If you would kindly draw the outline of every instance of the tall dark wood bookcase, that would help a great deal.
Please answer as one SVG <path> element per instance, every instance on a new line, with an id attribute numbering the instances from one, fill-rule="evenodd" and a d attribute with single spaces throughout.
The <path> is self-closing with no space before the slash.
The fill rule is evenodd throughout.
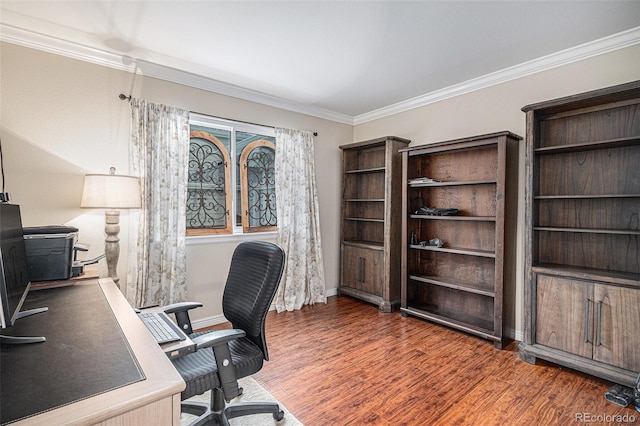
<path id="1" fill-rule="evenodd" d="M 521 358 L 533 363 L 541 358 L 621 384 L 633 385 L 640 370 L 640 81 L 523 107 L 527 120 L 526 167 L 526 246 L 525 321 L 524 340 L 520 346 Z"/>
<path id="2" fill-rule="evenodd" d="M 492 340 L 499 349 L 503 344 L 503 289 L 515 284 L 515 255 L 518 173 L 518 151 L 521 137 L 508 131 L 420 146 L 403 150 L 403 169 L 402 296 L 401 312 L 403 316 L 412 315 Z M 415 209 L 420 205 L 436 208 L 455 208 L 459 210 L 458 215 L 444 216 L 416 214 Z M 436 237 L 445 244 L 441 247 L 424 244 Z M 417 178 L 429 178 L 435 182 L 418 182 Z"/>
<path id="3" fill-rule="evenodd" d="M 409 144 L 409 140 L 391 136 L 339 146 L 343 157 L 341 230 L 341 253 L 339 294 L 352 296 L 377 305 L 381 312 L 391 312 L 400 302 L 400 253 L 401 205 L 401 156 L 398 149 L 404 148 Z"/>

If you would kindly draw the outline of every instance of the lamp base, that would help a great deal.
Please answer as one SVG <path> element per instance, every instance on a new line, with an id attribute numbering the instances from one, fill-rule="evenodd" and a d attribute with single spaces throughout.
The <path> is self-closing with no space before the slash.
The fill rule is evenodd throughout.
<path id="1" fill-rule="evenodd" d="M 120 249 L 119 244 L 119 239 L 118 235 L 120 230 L 119 220 L 120 212 L 116 210 L 107 210 L 105 213 L 105 232 L 106 236 L 105 241 L 105 254 L 108 271 L 108 277 L 112 279 L 119 288 L 119 279 L 117 275 L 117 267 Z"/>

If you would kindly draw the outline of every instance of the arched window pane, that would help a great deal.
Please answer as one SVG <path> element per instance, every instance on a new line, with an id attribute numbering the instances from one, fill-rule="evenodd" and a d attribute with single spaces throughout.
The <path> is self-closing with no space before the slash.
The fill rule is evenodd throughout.
<path id="1" fill-rule="evenodd" d="M 190 144 L 188 187 L 186 216 L 187 222 L 187 228 L 193 229 L 208 228 L 226 228 L 228 219 L 226 195 L 227 187 L 225 180 L 225 169 L 228 165 L 223 153 L 212 141 L 198 137 L 192 137 Z"/>
<path id="2" fill-rule="evenodd" d="M 244 187 L 247 191 L 248 203 L 248 209 L 247 214 L 249 227 L 276 226 L 277 222 L 275 192 L 275 174 L 274 170 L 275 158 L 275 151 L 271 148 L 264 146 L 260 146 L 253 149 L 247 157 L 247 180 Z"/>
<path id="3" fill-rule="evenodd" d="M 275 138 L 273 137 L 250 132 L 240 131 L 235 132 L 236 149 L 235 153 L 237 170 L 239 171 L 236 175 L 236 225 L 241 226 L 246 229 L 248 226 L 254 226 L 242 221 L 247 219 L 247 215 L 242 206 L 242 199 L 247 195 L 243 193 L 247 190 L 246 185 L 242 180 L 243 173 L 241 173 L 244 166 L 242 164 L 242 156 L 247 154 L 246 149 L 251 150 L 255 143 L 259 141 L 267 141 L 275 145 Z M 274 210 L 275 208 L 275 199 L 274 201 Z"/>

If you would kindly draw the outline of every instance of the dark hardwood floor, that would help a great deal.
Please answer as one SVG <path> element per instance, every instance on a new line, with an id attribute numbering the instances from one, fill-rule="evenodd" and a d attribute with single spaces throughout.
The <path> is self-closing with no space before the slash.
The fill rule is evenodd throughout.
<path id="1" fill-rule="evenodd" d="M 267 336 L 270 359 L 254 378 L 260 383 L 306 426 L 349 425 L 489 425 L 640 424 L 640 414 L 632 407 L 622 408 L 604 400 L 604 393 L 612 384 L 597 378 L 541 361 L 536 365 L 527 364 L 518 357 L 517 342 L 509 343 L 504 350 L 496 349 L 491 342 L 412 317 L 404 318 L 397 312 L 389 314 L 379 313 L 375 306 L 347 297 L 330 297 L 328 303 L 305 307 L 300 311 L 280 313 L 269 311 L 267 319 Z M 609 416 L 599 423 L 597 416 Z"/>

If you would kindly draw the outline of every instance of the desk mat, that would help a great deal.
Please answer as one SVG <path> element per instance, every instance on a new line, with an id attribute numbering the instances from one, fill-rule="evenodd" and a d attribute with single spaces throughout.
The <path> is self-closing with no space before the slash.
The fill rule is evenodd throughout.
<path id="1" fill-rule="evenodd" d="M 29 293 L 22 310 L 47 306 L 49 311 L 18 320 L 13 327 L 1 331 L 6 335 L 23 336 L 46 336 L 46 342 L 2 347 L 0 354 L 0 423 L 6 424 L 110 391 L 146 379 L 99 285 L 88 284 L 34 291 Z"/>

